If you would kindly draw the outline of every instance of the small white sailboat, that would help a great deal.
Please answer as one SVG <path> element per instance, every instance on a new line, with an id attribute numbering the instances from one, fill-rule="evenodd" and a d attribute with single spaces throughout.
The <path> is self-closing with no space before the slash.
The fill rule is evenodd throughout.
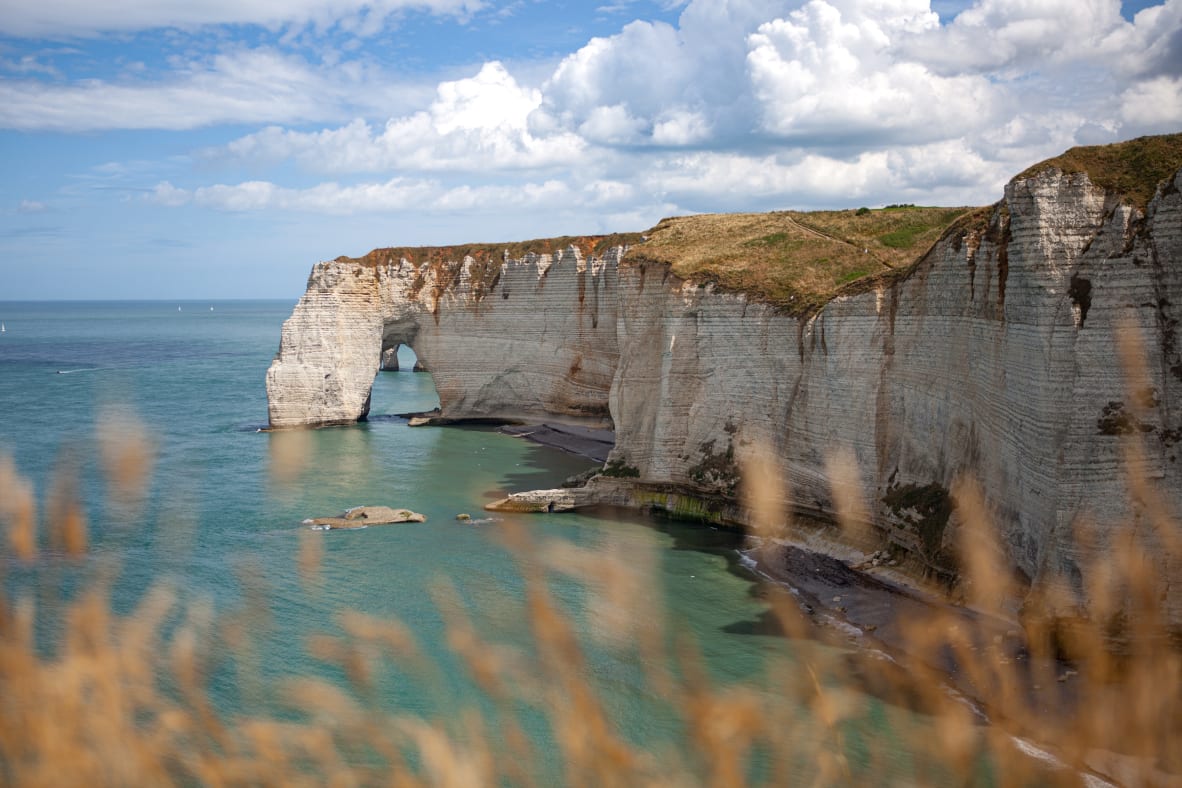
<path id="1" fill-rule="evenodd" d="M 3 322 L 0 322 L 0 333 L 4 333 L 6 332 L 6 328 Z"/>

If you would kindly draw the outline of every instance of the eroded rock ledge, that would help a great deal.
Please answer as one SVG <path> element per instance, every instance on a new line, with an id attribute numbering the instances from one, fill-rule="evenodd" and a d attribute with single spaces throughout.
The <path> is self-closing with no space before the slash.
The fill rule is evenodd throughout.
<path id="1" fill-rule="evenodd" d="M 1087 596 L 1089 564 L 1104 550 L 1110 533 L 1092 525 L 1136 522 L 1142 515 L 1128 504 L 1121 436 L 1139 433 L 1149 448 L 1139 472 L 1179 511 L 1182 486 L 1182 347 L 1178 334 L 1182 303 L 1182 172 L 1165 182 L 1143 209 L 1092 183 L 1086 175 L 1049 168 L 1011 182 L 998 206 L 946 233 L 906 275 L 880 279 L 834 299 L 816 313 L 797 317 L 744 296 L 676 278 L 666 266 L 647 263 L 626 243 L 481 259 L 476 256 L 413 263 L 396 249 L 315 265 L 305 294 L 283 329 L 280 351 L 267 375 L 270 420 L 274 427 L 342 423 L 364 418 L 384 349 L 409 344 L 434 376 L 444 418 L 509 418 L 614 427 L 617 440 L 605 472 L 592 486 L 604 500 L 740 522 L 747 517 L 735 498 L 740 463 L 758 446 L 768 447 L 783 470 L 795 508 L 824 517 L 835 513 L 823 466 L 830 451 L 849 451 L 881 538 L 939 573 L 955 573 L 952 540 L 959 521 L 948 491 L 965 474 L 981 482 L 1016 573 L 1034 587 L 1051 577 L 1066 578 L 1077 594 Z M 1116 329 L 1127 324 L 1144 337 L 1149 385 L 1132 402 L 1121 377 Z M 1182 622 L 1182 594 L 1176 584 L 1162 590 L 1173 622 Z M 1164 577 L 1180 577 L 1181 567 L 1167 566 Z"/>
<path id="2" fill-rule="evenodd" d="M 372 525 L 384 525 L 400 523 L 421 523 L 427 521 L 425 516 L 407 509 L 396 509 L 385 506 L 357 506 L 348 509 L 339 516 L 314 518 L 307 519 L 302 522 L 318 530 L 342 530 L 366 528 Z"/>

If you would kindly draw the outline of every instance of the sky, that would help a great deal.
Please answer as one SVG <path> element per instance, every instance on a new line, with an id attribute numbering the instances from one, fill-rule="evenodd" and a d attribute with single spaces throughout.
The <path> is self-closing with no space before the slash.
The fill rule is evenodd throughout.
<path id="1" fill-rule="evenodd" d="M 0 300 L 296 298 L 314 262 L 390 246 L 499 242 L 560 235 L 644 230 L 666 216 L 713 212 L 869 207 L 887 204 L 984 205 L 998 200 L 1012 175 L 1067 148 L 1182 130 L 1182 0 L 648 0 L 608 0 L 598 3 L 483 0 L 0 0 Z"/>

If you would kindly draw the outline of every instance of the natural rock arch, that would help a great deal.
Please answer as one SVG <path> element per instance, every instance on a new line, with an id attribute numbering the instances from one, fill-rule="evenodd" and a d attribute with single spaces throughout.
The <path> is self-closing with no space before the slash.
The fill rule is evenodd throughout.
<path id="1" fill-rule="evenodd" d="M 949 572 L 959 517 L 947 504 L 954 480 L 966 475 L 980 482 L 1014 568 L 1038 585 L 1080 575 L 1104 548 L 1105 532 L 1090 546 L 1071 537 L 1079 522 L 1138 523 L 1143 514 L 1130 505 L 1120 467 L 1126 427 L 1152 442 L 1143 471 L 1162 495 L 1176 503 L 1182 486 L 1179 333 L 1174 304 L 1182 302 L 1182 171 L 1142 210 L 1080 175 L 1047 170 L 1012 181 L 1004 201 L 977 222 L 954 227 L 905 275 L 871 283 L 802 318 L 649 268 L 641 261 L 619 266 L 620 251 L 586 259 L 576 248 L 556 255 L 529 254 L 501 263 L 410 263 L 386 249 L 363 259 L 317 264 L 305 295 L 284 327 L 279 355 L 267 375 L 272 426 L 352 422 L 364 415 L 384 343 L 407 342 L 432 371 L 444 418 L 512 418 L 614 424 L 617 438 L 599 500 L 675 510 L 688 497 L 727 502 L 733 523 L 746 517 L 734 495 L 739 465 L 760 446 L 768 447 L 800 509 L 825 517 L 836 511 L 825 471 L 826 453 L 839 448 L 853 455 L 875 525 L 889 541 L 939 572 Z M 1129 398 L 1119 375 L 1118 326 L 1133 324 L 1146 336 L 1152 399 L 1139 416 L 1114 418 Z M 1170 619 L 1182 626 L 1182 592 L 1172 586 L 1166 602 Z M 1071 311 L 1084 300 L 1071 278 L 1089 281 L 1087 324 Z"/>
<path id="2" fill-rule="evenodd" d="M 466 256 L 463 261 L 415 265 L 382 249 L 363 259 L 320 263 L 313 270 L 307 291 L 283 328 L 279 353 L 266 375 L 271 427 L 313 426 L 350 423 L 367 417 L 374 377 L 397 345 L 408 345 L 433 378 L 445 419 L 543 419 L 602 427 L 610 426 L 609 393 L 619 357 L 616 335 L 617 267 L 622 248 L 610 248 L 600 257 L 587 257 L 574 245 L 554 254 L 529 253 L 494 266 Z"/>

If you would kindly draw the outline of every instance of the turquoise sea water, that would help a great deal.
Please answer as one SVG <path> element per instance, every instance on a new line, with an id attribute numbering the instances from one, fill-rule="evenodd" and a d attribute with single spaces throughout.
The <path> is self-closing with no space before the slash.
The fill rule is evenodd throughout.
<path id="1" fill-rule="evenodd" d="M 349 427 L 267 433 L 264 379 L 291 302 L 0 302 L 0 449 L 36 487 L 39 512 L 48 511 L 53 479 L 72 467 L 89 526 L 90 551 L 82 563 L 45 548 L 33 563 L 18 561 L 0 538 L 0 579 L 7 597 L 35 602 L 38 645 L 48 654 L 55 648 L 68 602 L 86 588 L 106 587 L 116 613 L 127 614 L 156 586 L 173 587 L 182 604 L 165 626 L 165 636 L 187 612 L 208 604 L 219 621 L 246 620 L 251 648 L 228 646 L 224 629 L 208 630 L 208 690 L 221 715 L 291 716 L 280 687 L 289 679 L 312 677 L 350 688 L 345 672 L 308 654 L 311 636 L 342 634 L 341 615 L 350 610 L 401 621 L 416 638 L 427 668 L 384 662 L 365 701 L 381 713 L 447 723 L 474 709 L 495 722 L 496 714 L 448 643 L 461 610 L 486 642 L 528 654 L 532 649 L 522 569 L 550 568 L 550 590 L 579 639 L 584 659 L 581 672 L 622 734 L 654 753 L 667 752 L 685 732 L 649 683 L 636 651 L 600 637 L 620 610 L 647 630 L 664 620 L 668 643 L 692 643 L 714 686 L 739 686 L 762 694 L 773 708 L 790 709 L 792 737 L 804 733 L 803 754 L 793 755 L 791 782 L 812 782 L 818 774 L 807 732 L 815 725 L 808 709 L 774 686 L 787 676 L 814 677 L 813 667 L 844 661 L 846 649 L 794 642 L 768 630 L 769 609 L 756 579 L 739 561 L 740 536 L 701 525 L 652 520 L 633 513 L 507 515 L 471 524 L 454 519 L 461 512 L 483 519 L 482 504 L 513 491 L 550 487 L 593 465 L 585 459 L 483 428 L 410 428 L 396 413 L 432 409 L 438 401 L 430 375 L 406 371 L 377 374 L 370 421 Z M 842 761 L 871 783 L 944 782 L 914 761 L 900 731 L 929 731 L 932 721 L 860 691 L 844 672 L 834 688 L 844 707 L 862 709 L 841 725 Z M 145 502 L 138 509 L 109 500 L 95 427 L 113 414 L 143 424 L 154 453 Z M 608 550 L 641 570 L 649 585 L 614 598 L 606 612 L 586 586 L 562 572 L 576 567 L 569 548 Z M 427 515 L 428 522 L 329 532 L 312 531 L 300 521 L 358 505 L 406 507 Z M 541 785 L 561 782 L 553 732 L 538 708 L 514 712 L 540 754 Z M 323 547 L 320 571 L 307 583 L 299 572 L 301 543 Z M 515 524 L 535 548 L 514 554 L 503 545 Z M 758 752 L 750 768 L 766 777 L 767 760 Z M 401 368 L 410 370 L 414 359 L 405 348 Z M 977 776 L 989 784 L 987 766 Z"/>
<path id="2" fill-rule="evenodd" d="M 473 525 L 454 520 L 461 511 L 480 517 L 483 503 L 510 491 L 551 486 L 591 465 L 589 461 L 484 428 L 411 428 L 393 413 L 432 408 L 437 401 L 430 375 L 407 372 L 378 373 L 370 422 L 354 426 L 295 433 L 260 433 L 267 420 L 264 375 L 278 345 L 280 326 L 293 306 L 286 302 L 0 303 L 0 447 L 35 484 L 42 510 L 54 468 L 73 457 L 89 515 L 92 572 L 113 571 L 112 596 L 117 609 L 127 612 L 154 583 L 171 582 L 187 601 L 208 599 L 218 611 L 232 611 L 243 603 L 242 576 L 261 586 L 268 604 L 258 629 L 260 668 L 265 684 L 303 674 L 334 678 L 333 670 L 306 655 L 307 636 L 339 631 L 338 614 L 347 608 L 400 619 L 412 629 L 443 676 L 429 691 L 415 681 L 386 681 L 379 704 L 433 718 L 474 704 L 469 683 L 447 647 L 439 588 L 450 587 L 485 635 L 505 643 L 524 636 L 522 574 L 499 540 L 510 518 Z M 743 682 L 759 675 L 769 654 L 784 652 L 782 639 L 759 633 L 757 623 L 766 610 L 752 579 L 738 563 L 736 536 L 701 526 L 654 522 L 622 512 L 619 516 L 521 515 L 519 520 L 536 543 L 557 539 L 584 546 L 612 544 L 623 556 L 652 558 L 657 590 L 667 606 L 672 629 L 693 635 L 718 682 Z M 105 481 L 96 459 L 95 420 L 112 409 L 133 414 L 147 426 L 156 453 L 147 505 L 132 514 L 105 501 Z M 615 651 L 588 635 L 588 680 L 596 683 L 621 727 L 638 738 L 660 737 L 665 726 L 633 656 Z M 315 534 L 325 549 L 320 581 L 311 587 L 300 582 L 297 555 L 306 517 L 330 515 L 360 503 L 411 508 L 427 515 L 427 523 Z M 78 572 L 50 554 L 28 567 L 4 556 L 4 580 L 10 593 L 38 595 L 41 620 L 52 622 L 62 601 L 55 591 Z M 559 579 L 553 589 L 584 636 L 600 626 L 580 585 Z M 250 704 L 234 670 L 227 667 L 214 675 L 214 699 L 225 713 L 241 711 Z"/>

